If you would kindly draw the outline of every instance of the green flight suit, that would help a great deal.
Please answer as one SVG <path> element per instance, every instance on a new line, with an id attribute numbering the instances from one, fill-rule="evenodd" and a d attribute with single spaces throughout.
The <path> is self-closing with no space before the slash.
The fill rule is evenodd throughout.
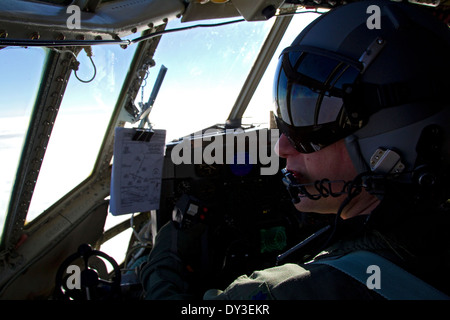
<path id="1" fill-rule="evenodd" d="M 224 291 L 211 289 L 206 292 L 203 298 L 207 300 L 213 299 L 218 300 L 228 299 L 232 300 L 313 299 L 381 299 L 381 297 L 356 280 L 332 267 L 319 264 L 301 264 L 288 263 L 283 265 L 255 272 L 249 276 L 244 275 L 238 278 Z M 186 279 L 188 272 L 183 261 L 177 253 L 176 243 L 180 234 L 170 222 L 158 233 L 154 249 L 151 253 L 147 264 L 141 272 L 141 280 L 144 286 L 146 299 L 192 299 L 192 295 L 188 291 L 189 285 Z M 360 242 L 346 243 L 333 249 L 331 253 L 322 253 L 320 259 L 350 252 L 356 249 L 375 247 L 378 245 Z"/>
<path id="2" fill-rule="evenodd" d="M 359 250 L 371 251 L 385 258 L 448 295 L 450 291 L 450 276 L 448 270 L 450 262 L 450 251 L 448 247 L 450 236 L 448 229 L 450 225 L 450 214 L 449 210 L 425 211 L 420 208 L 416 209 L 413 203 L 385 201 L 370 215 L 371 222 L 367 222 L 367 217 L 361 216 L 345 220 L 339 225 L 336 242 L 315 257 L 315 260 L 331 258 Z M 302 264 L 289 263 L 279 266 L 257 271 L 250 275 L 242 275 L 226 288 L 214 288 L 201 293 L 204 299 L 224 300 L 280 299 L 383 299 L 380 295 L 352 277 L 328 265 L 311 263 Z M 195 237 L 201 227 L 197 226 L 192 230 L 178 230 L 170 223 L 163 227 L 157 235 L 154 247 L 140 275 L 145 292 L 145 299 L 189 299 L 196 298 L 189 289 L 189 273 L 186 269 L 186 261 L 198 259 L 193 252 L 198 251 L 198 242 Z"/>

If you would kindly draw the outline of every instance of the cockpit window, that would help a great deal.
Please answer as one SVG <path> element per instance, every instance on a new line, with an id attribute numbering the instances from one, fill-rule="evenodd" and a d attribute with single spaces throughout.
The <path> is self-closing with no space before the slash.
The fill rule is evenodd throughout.
<path id="1" fill-rule="evenodd" d="M 0 145 L 0 157 L 1 161 L 0 172 L 0 231 L 2 231 L 6 216 L 11 192 L 14 182 L 19 160 L 31 113 L 38 91 L 46 58 L 46 50 L 39 48 L 17 48 L 9 47 L 0 50 Z"/>
<path id="2" fill-rule="evenodd" d="M 227 119 L 242 86 L 273 23 L 273 19 L 265 22 L 238 23 L 208 28 L 198 28 L 164 35 L 159 44 L 154 57 L 156 64 L 150 71 L 142 100 L 140 92 L 136 100 L 136 106 L 140 101 L 146 103 L 151 92 L 160 68 L 162 64 L 168 69 L 154 106 L 148 118 L 155 128 L 167 129 L 167 140 L 177 139 L 219 123 L 223 124 Z M 188 25 L 185 23 L 180 25 L 179 21 L 171 21 L 166 28 L 170 29 Z"/>
<path id="3" fill-rule="evenodd" d="M 108 124 L 134 53 L 136 46 L 131 46 L 124 50 L 119 46 L 112 45 L 110 46 L 96 46 L 92 48 L 93 55 L 92 59 L 96 70 L 84 50 L 78 54 L 77 59 L 80 63 L 77 73 L 71 75 L 58 115 L 55 122 L 30 205 L 27 217 L 27 222 L 31 221 L 43 211 L 89 176 L 92 171 Z"/>
<path id="4" fill-rule="evenodd" d="M 290 45 L 294 39 L 298 36 L 299 31 L 303 29 L 315 19 L 319 17 L 320 13 L 318 12 L 307 12 L 300 14 L 294 15 L 278 47 L 255 92 L 243 116 L 242 123 L 257 125 L 263 127 L 269 127 L 270 117 L 270 113 L 273 109 L 273 99 L 272 95 L 273 85 L 273 81 L 278 60 L 282 50 Z"/>

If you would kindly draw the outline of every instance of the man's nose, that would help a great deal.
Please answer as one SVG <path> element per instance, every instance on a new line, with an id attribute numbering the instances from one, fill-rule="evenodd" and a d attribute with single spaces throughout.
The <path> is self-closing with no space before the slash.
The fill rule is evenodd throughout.
<path id="1" fill-rule="evenodd" d="M 287 158 L 290 155 L 297 154 L 298 152 L 291 144 L 288 139 L 284 134 L 281 134 L 274 148 L 277 155 L 283 158 Z"/>

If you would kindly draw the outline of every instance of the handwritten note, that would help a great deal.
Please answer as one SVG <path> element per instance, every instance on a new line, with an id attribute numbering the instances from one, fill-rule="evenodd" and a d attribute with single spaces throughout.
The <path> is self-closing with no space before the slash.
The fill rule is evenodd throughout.
<path id="1" fill-rule="evenodd" d="M 118 127 L 115 131 L 114 154 L 111 183 L 110 212 L 114 215 L 118 215 L 159 209 L 165 141 L 166 130 L 155 130 L 148 140 L 143 138 L 136 129 Z"/>

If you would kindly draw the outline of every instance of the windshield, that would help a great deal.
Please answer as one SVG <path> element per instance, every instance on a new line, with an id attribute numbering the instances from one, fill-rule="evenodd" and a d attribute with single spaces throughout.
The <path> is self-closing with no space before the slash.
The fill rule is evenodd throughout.
<path id="1" fill-rule="evenodd" d="M 2 231 L 6 216 L 11 191 L 15 180 L 15 176 L 25 136 L 30 119 L 31 113 L 38 91 L 46 57 L 46 50 L 39 48 L 12 48 L 8 47 L 0 50 L 0 125 L 0 157 L 1 161 L 0 172 L 0 231 Z"/>
<path id="2" fill-rule="evenodd" d="M 269 127 L 270 117 L 270 113 L 273 109 L 273 98 L 272 94 L 273 86 L 273 81 L 278 60 L 278 58 L 284 48 L 289 47 L 299 33 L 304 28 L 320 15 L 320 12 L 305 12 L 300 14 L 294 15 L 292 20 L 281 41 L 257 88 L 243 116 L 242 123 L 258 125 L 265 127 Z"/>
<path id="3" fill-rule="evenodd" d="M 179 138 L 216 124 L 225 122 L 259 51 L 263 42 L 273 23 L 273 19 L 266 22 L 239 23 L 209 28 L 198 28 L 180 32 L 167 34 L 162 37 L 154 58 L 156 65 L 151 71 L 144 89 L 143 103 L 147 101 L 161 65 L 168 69 L 158 96 L 149 118 L 154 128 L 167 129 L 167 141 Z M 172 21 L 166 29 L 176 28 L 180 26 L 179 21 Z M 139 94 L 135 104 L 141 103 L 141 95 Z"/>
<path id="4" fill-rule="evenodd" d="M 84 50 L 77 56 L 80 66 L 76 74 L 72 73 L 57 117 L 55 122 L 27 216 L 27 222 L 31 221 L 44 210 L 89 176 L 92 171 L 108 124 L 113 111 L 136 46 L 130 47 L 124 50 L 119 46 L 96 46 L 92 48 L 93 54 L 93 65 Z"/>

